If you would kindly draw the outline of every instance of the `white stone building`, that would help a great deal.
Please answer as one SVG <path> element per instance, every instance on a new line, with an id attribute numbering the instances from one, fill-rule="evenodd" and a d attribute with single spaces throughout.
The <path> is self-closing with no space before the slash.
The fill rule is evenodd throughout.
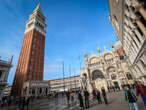
<path id="1" fill-rule="evenodd" d="M 34 97 L 41 96 L 47 96 L 45 95 L 49 94 L 50 90 L 50 82 L 48 81 L 31 81 L 33 80 L 24 82 L 23 87 L 23 88 L 22 96 L 36 96 Z"/>
<path id="2" fill-rule="evenodd" d="M 5 61 L 0 59 L 0 100 L 4 95 L 3 91 L 4 89 L 8 84 L 7 82 L 8 78 L 9 72 L 12 66 L 12 61 L 13 57 L 11 57 L 9 61 Z"/>
<path id="3" fill-rule="evenodd" d="M 81 81 L 80 74 L 79 76 L 75 76 L 64 78 L 65 79 L 61 78 L 52 80 L 48 80 L 50 81 L 50 85 L 51 91 L 61 92 L 70 90 L 73 91 L 71 90 L 75 91 L 73 90 L 79 90 L 81 87 Z"/>
<path id="4" fill-rule="evenodd" d="M 131 71 L 129 70 L 125 55 L 122 47 L 119 41 L 114 45 L 112 45 L 113 49 L 112 51 L 108 50 L 105 48 L 104 52 L 101 52 L 99 48 L 98 51 L 99 55 L 95 54 L 91 54 L 89 57 L 85 52 L 84 54 L 85 68 L 81 68 L 80 73 L 81 71 L 82 82 L 82 86 L 84 89 L 86 88 L 91 92 L 93 88 L 97 88 L 97 89 L 101 90 L 101 87 L 104 87 L 107 91 L 107 87 L 115 86 L 116 87 L 120 87 L 121 89 L 121 85 L 127 84 L 133 84 L 133 76 L 131 75 Z"/>
<path id="5" fill-rule="evenodd" d="M 110 21 L 114 28 L 117 35 L 118 40 L 121 42 L 126 54 L 129 58 L 129 60 L 133 73 L 134 77 L 135 75 L 136 80 L 139 80 L 146 84 L 146 1 L 144 0 L 108 0 L 109 6 L 109 10 L 110 14 L 109 15 Z"/>

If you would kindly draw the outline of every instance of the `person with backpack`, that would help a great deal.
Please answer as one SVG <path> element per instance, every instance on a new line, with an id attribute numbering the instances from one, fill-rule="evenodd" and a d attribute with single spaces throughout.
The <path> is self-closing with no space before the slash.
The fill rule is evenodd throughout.
<path id="1" fill-rule="evenodd" d="M 137 100 L 135 95 L 132 91 L 127 85 L 125 88 L 125 98 L 129 105 L 131 110 L 139 110 Z"/>

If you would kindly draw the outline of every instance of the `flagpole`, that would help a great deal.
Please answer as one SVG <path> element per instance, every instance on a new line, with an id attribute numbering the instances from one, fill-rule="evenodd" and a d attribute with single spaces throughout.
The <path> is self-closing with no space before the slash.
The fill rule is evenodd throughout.
<path id="1" fill-rule="evenodd" d="M 81 64 L 80 57 L 80 53 L 78 57 L 79 61 L 80 69 L 81 71 Z M 81 88 L 83 88 L 82 82 L 81 84 Z"/>
<path id="2" fill-rule="evenodd" d="M 75 92 L 76 90 L 76 77 L 75 79 L 76 75 L 75 68 L 74 70 L 74 75 L 75 87 Z"/>
<path id="3" fill-rule="evenodd" d="M 69 69 L 70 79 L 70 91 L 71 89 L 71 67 L 69 65 Z"/>
<path id="4" fill-rule="evenodd" d="M 64 91 L 65 93 L 65 85 L 64 72 L 64 60 L 62 64 L 63 75 L 63 79 Z"/>
<path id="5" fill-rule="evenodd" d="M 80 54 L 79 55 L 79 60 L 80 68 L 81 70 L 81 65 Z"/>

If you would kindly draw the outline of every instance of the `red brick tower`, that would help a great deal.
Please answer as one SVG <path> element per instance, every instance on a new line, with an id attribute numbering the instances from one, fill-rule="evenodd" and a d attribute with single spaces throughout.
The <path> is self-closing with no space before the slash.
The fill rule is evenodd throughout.
<path id="1" fill-rule="evenodd" d="M 25 34 L 24 37 L 23 42 L 20 53 L 18 62 L 17 67 L 13 84 L 12 89 L 12 95 L 14 96 L 21 95 L 23 87 L 23 85 L 24 81 L 29 80 L 43 80 L 44 62 L 44 56 L 45 42 L 46 26 L 45 21 L 45 17 L 42 12 L 40 3 L 40 1 L 38 5 L 35 9 L 30 15 L 29 19 L 26 24 Z"/>

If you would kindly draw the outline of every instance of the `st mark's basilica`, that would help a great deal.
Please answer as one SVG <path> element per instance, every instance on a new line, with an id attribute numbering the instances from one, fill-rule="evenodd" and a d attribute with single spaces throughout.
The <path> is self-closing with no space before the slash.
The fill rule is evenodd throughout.
<path id="1" fill-rule="evenodd" d="M 111 43 L 112 51 L 106 49 L 106 47 L 104 47 L 104 52 L 100 52 L 102 51 L 98 48 L 98 55 L 93 53 L 92 53 L 89 57 L 85 51 L 84 56 L 85 68 L 81 68 L 81 72 L 82 84 L 83 89 L 87 88 L 90 92 L 94 89 L 99 89 L 100 91 L 101 87 L 104 87 L 107 91 L 107 88 L 112 86 L 120 88 L 122 88 L 122 85 L 127 84 L 133 84 L 134 75 L 133 77 L 131 73 L 131 71 L 128 66 L 128 60 L 125 54 L 121 44 L 120 42 L 117 42 L 114 44 Z"/>

